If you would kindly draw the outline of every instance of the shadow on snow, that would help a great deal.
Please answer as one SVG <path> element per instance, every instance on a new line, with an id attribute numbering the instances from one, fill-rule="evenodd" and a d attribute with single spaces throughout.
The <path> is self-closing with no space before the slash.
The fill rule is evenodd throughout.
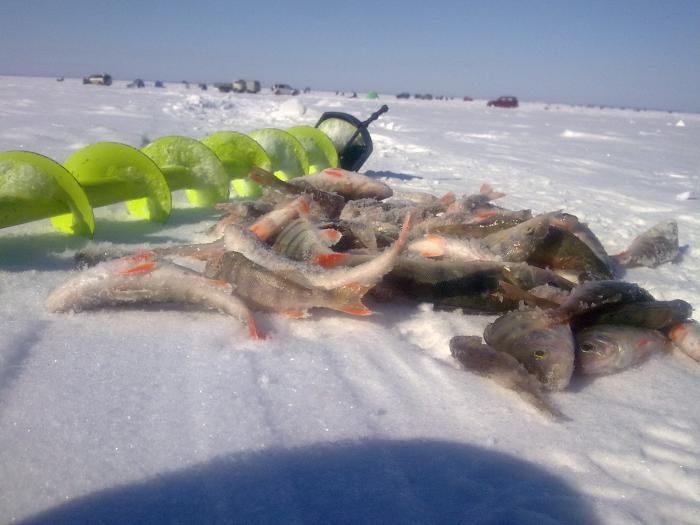
<path id="1" fill-rule="evenodd" d="M 67 250 L 80 250 L 91 244 L 90 238 L 76 236 L 53 230 L 37 232 L 20 230 L 16 231 L 7 230 L 6 234 L 0 235 L 0 270 L 13 271 L 24 271 L 30 269 L 51 271 L 70 268 L 73 264 L 70 258 L 60 255 Z M 217 210 L 197 208 L 174 209 L 165 225 L 143 220 L 122 220 L 100 217 L 96 219 L 94 242 L 110 242 L 116 244 L 133 245 L 147 243 L 164 243 L 168 242 L 183 243 L 180 239 L 163 233 L 164 226 L 175 227 L 188 224 L 202 223 L 202 232 L 214 222 L 221 212 Z"/>
<path id="2" fill-rule="evenodd" d="M 375 178 L 388 178 L 400 180 L 405 181 L 417 179 L 423 179 L 423 177 L 419 176 L 393 172 L 389 171 L 368 171 L 364 173 L 364 174 L 370 177 Z"/>
<path id="3" fill-rule="evenodd" d="M 593 524 L 599 522 L 586 500 L 561 479 L 534 465 L 504 454 L 462 444 L 433 440 L 369 440 L 353 442 L 326 443 L 286 450 L 274 449 L 221 457 L 183 470 L 90 494 L 41 513 L 21 522 L 27 524 L 49 523 L 53 524 L 214 523 L 420 523 L 519 524 L 564 523 Z"/>

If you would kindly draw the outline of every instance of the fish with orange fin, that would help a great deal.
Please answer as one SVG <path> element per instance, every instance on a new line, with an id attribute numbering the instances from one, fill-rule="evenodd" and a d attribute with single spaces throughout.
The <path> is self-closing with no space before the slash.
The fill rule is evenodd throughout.
<path id="1" fill-rule="evenodd" d="M 649 329 L 664 330 L 682 324 L 690 318 L 693 310 L 691 305 L 685 301 L 677 299 L 668 301 L 638 301 L 626 303 L 614 303 L 607 305 L 603 305 L 590 311 L 574 316 L 570 322 L 574 330 L 583 327 L 600 324 L 623 325 Z"/>
<path id="2" fill-rule="evenodd" d="M 491 201 L 504 197 L 507 194 L 494 191 L 490 185 L 485 183 L 480 188 L 479 193 L 464 196 L 460 199 L 456 199 L 447 209 L 448 213 L 461 212 L 472 212 L 477 209 L 486 205 L 489 205 Z"/>
<path id="3" fill-rule="evenodd" d="M 235 294 L 246 302 L 252 309 L 277 312 L 293 318 L 307 317 L 310 308 L 327 308 L 353 315 L 365 316 L 372 313 L 362 302 L 362 298 L 372 286 L 356 283 L 350 283 L 331 289 L 326 289 L 304 286 L 287 278 L 282 274 L 270 270 L 248 259 L 239 252 L 226 252 L 220 261 L 216 262 L 214 270 L 208 269 L 207 274 L 230 283 Z"/>
<path id="4" fill-rule="evenodd" d="M 600 242 L 587 226 L 579 221 L 575 216 L 560 212 L 554 212 L 543 215 L 549 218 L 549 228 L 547 234 L 536 247 L 527 259 L 530 264 L 549 268 L 561 274 L 579 281 L 595 279 L 612 279 L 614 271 L 611 263 Z"/>
<path id="5" fill-rule="evenodd" d="M 255 221 L 260 217 L 272 211 L 274 207 L 272 203 L 268 203 L 259 199 L 257 200 L 242 200 L 224 203 L 215 204 L 215 208 L 225 211 L 224 215 L 219 218 L 216 223 L 207 229 L 205 233 L 214 238 L 220 238 L 228 224 L 249 224 Z"/>
<path id="6" fill-rule="evenodd" d="M 411 215 L 407 214 L 398 239 L 393 245 L 368 261 L 351 268 L 341 268 L 323 269 L 316 265 L 311 265 L 292 260 L 272 250 L 257 238 L 237 225 L 232 225 L 227 228 L 224 237 L 224 243 L 226 251 L 237 251 L 253 262 L 287 279 L 309 288 L 319 288 L 328 290 L 348 285 L 355 285 L 371 287 L 392 269 L 397 258 L 407 241 L 411 225 Z"/>
<path id="7" fill-rule="evenodd" d="M 464 213 L 444 214 L 426 219 L 416 226 L 413 233 L 433 233 L 461 238 L 482 238 L 492 233 L 509 228 L 532 218 L 531 210 L 522 210 L 512 211 L 500 209 L 493 209 L 475 213 Z"/>
<path id="8" fill-rule="evenodd" d="M 281 207 L 276 208 L 259 218 L 249 229 L 252 232 L 260 239 L 264 241 L 270 239 L 279 233 L 286 225 L 299 216 L 308 216 L 310 208 L 311 197 L 307 195 L 303 195 Z"/>
<path id="9" fill-rule="evenodd" d="M 601 281 L 589 281 L 575 288 L 561 305 L 547 313 L 553 319 L 568 322 L 576 316 L 586 315 L 600 308 L 616 305 L 654 301 L 654 297 L 648 292 L 635 283 L 613 280 L 605 280 Z"/>
<path id="10" fill-rule="evenodd" d="M 595 325 L 577 332 L 575 336 L 577 348 L 576 357 L 576 366 L 578 371 L 585 375 L 604 375 L 619 372 L 642 363 L 655 353 L 668 353 L 671 348 L 671 341 L 659 331 L 650 329 L 629 326 L 613 325 Z"/>
<path id="11" fill-rule="evenodd" d="M 251 180 L 275 191 L 282 195 L 293 195 L 308 194 L 312 197 L 314 202 L 318 204 L 328 218 L 333 219 L 337 218 L 340 214 L 345 204 L 345 200 L 342 196 L 315 188 L 307 182 L 293 184 L 283 181 L 270 172 L 258 167 L 253 167 L 247 178 Z M 267 194 L 265 198 L 270 198 Z"/>
<path id="12" fill-rule="evenodd" d="M 231 294 L 231 287 L 227 282 L 207 278 L 198 273 L 179 265 L 157 259 L 155 254 L 149 251 L 101 263 L 87 270 L 81 271 L 74 277 L 54 290 L 46 299 L 46 306 L 49 311 L 55 312 L 78 311 L 116 305 L 133 304 L 180 303 L 199 305 L 219 310 L 232 316 L 246 324 L 251 338 L 258 339 L 263 338 L 256 326 L 254 317 L 246 305 L 237 297 Z"/>
<path id="13" fill-rule="evenodd" d="M 399 200 L 408 201 L 416 205 L 425 206 L 439 206 L 443 211 L 456 200 L 456 196 L 454 192 L 450 191 L 439 197 L 427 192 L 412 190 L 398 190 L 394 189 L 391 199 L 395 199 Z"/>
<path id="14" fill-rule="evenodd" d="M 343 263 L 347 258 L 349 254 L 335 252 L 329 247 L 337 243 L 343 235 L 337 229 L 329 228 L 319 229 L 306 218 L 300 218 L 289 223 L 277 236 L 272 249 L 295 260 L 308 262 L 329 268 Z"/>
<path id="15" fill-rule="evenodd" d="M 576 237 L 580 242 L 584 244 L 606 269 L 606 273 L 612 275 L 612 270 L 610 258 L 598 237 L 591 230 L 586 223 L 582 222 L 574 215 L 560 211 L 550 213 L 550 225 L 570 233 Z"/>
<path id="16" fill-rule="evenodd" d="M 612 257 L 617 263 L 626 268 L 644 266 L 653 268 L 660 265 L 674 260 L 679 253 L 678 227 L 676 221 L 670 220 L 657 224 L 634 239 L 628 249 Z"/>
<path id="17" fill-rule="evenodd" d="M 407 248 L 410 251 L 418 253 L 425 257 L 442 257 L 457 261 L 497 261 L 501 260 L 500 256 L 493 253 L 483 246 L 479 239 L 462 239 L 435 234 L 427 234 L 422 238 L 412 241 Z"/>
<path id="18" fill-rule="evenodd" d="M 323 191 L 337 194 L 348 200 L 352 200 L 368 198 L 382 200 L 392 196 L 393 190 L 385 183 L 379 180 L 360 173 L 337 168 L 327 168 L 319 172 L 306 175 L 292 179 L 289 183 L 303 188 L 306 184 Z"/>
<path id="19" fill-rule="evenodd" d="M 498 351 L 482 343 L 481 337 L 475 336 L 455 336 L 450 340 L 449 345 L 452 356 L 459 361 L 464 368 L 492 380 L 503 387 L 514 391 L 526 402 L 530 404 L 546 415 L 558 420 L 567 420 L 566 416 L 549 400 L 542 384 L 536 377 L 529 373 L 517 359 L 507 353 Z"/>

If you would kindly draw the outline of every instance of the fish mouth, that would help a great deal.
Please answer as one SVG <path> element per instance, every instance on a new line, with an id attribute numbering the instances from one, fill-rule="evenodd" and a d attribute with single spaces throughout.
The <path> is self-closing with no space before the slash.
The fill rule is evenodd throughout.
<path id="1" fill-rule="evenodd" d="M 556 364 L 551 367 L 546 374 L 545 377 L 544 385 L 547 390 L 556 391 L 562 390 L 566 388 L 570 382 L 573 371 L 573 362 L 571 366 L 560 364 Z"/>

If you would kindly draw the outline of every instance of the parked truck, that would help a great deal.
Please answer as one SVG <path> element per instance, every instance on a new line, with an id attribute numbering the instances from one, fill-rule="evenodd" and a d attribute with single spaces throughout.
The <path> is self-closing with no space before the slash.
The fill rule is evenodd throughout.
<path id="1" fill-rule="evenodd" d="M 245 83 L 246 88 L 246 92 L 251 93 L 257 93 L 261 90 L 261 85 L 259 81 L 255 80 L 246 80 Z"/>

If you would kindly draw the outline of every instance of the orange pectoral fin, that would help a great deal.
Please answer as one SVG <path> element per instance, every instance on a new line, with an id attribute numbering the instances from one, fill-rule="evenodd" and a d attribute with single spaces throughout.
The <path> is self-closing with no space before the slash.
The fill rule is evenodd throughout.
<path id="1" fill-rule="evenodd" d="M 494 217 L 499 214 L 498 213 L 497 211 L 484 211 L 486 212 L 477 213 L 474 217 L 480 221 L 481 221 Z"/>
<path id="2" fill-rule="evenodd" d="M 259 239 L 264 241 L 268 239 L 271 234 L 271 229 L 264 219 L 263 220 L 251 226 L 249 230 L 255 234 Z"/>
<path id="3" fill-rule="evenodd" d="M 348 259 L 349 255 L 346 253 L 337 253 L 333 252 L 335 253 L 320 254 L 314 257 L 313 260 L 314 263 L 325 268 L 333 267 L 343 263 Z"/>
<path id="4" fill-rule="evenodd" d="M 361 316 L 366 316 L 371 315 L 374 313 L 364 305 L 359 304 L 357 305 L 350 306 L 345 306 L 337 308 L 338 311 L 352 315 Z"/>
<path id="5" fill-rule="evenodd" d="M 685 338 L 687 334 L 688 330 L 683 324 L 678 324 L 670 329 L 669 334 L 668 334 L 671 341 L 677 344 L 682 342 Z"/>
<path id="6" fill-rule="evenodd" d="M 265 339 L 265 335 L 257 329 L 255 319 L 251 313 L 246 320 L 246 325 L 247 323 L 249 337 L 253 340 L 261 340 Z"/>
<path id="7" fill-rule="evenodd" d="M 155 262 L 145 262 L 147 263 L 138 264 L 122 270 L 118 272 L 121 275 L 130 275 L 143 273 L 147 273 L 155 269 L 157 265 Z"/>
<path id="8" fill-rule="evenodd" d="M 444 194 L 440 199 L 440 202 L 444 205 L 448 206 L 454 203 L 456 199 L 456 194 L 452 191 L 450 191 Z"/>
<path id="9" fill-rule="evenodd" d="M 446 242 L 444 238 L 438 235 L 434 234 L 428 234 L 424 237 L 425 241 L 421 250 L 420 254 L 425 257 L 436 257 L 444 255 L 445 251 L 445 246 Z M 425 244 L 429 244 L 426 247 Z"/>
<path id="10" fill-rule="evenodd" d="M 342 233 L 335 229 L 331 228 L 328 228 L 320 230 L 320 234 L 323 239 L 331 245 L 333 245 L 340 241 L 342 237 Z"/>

